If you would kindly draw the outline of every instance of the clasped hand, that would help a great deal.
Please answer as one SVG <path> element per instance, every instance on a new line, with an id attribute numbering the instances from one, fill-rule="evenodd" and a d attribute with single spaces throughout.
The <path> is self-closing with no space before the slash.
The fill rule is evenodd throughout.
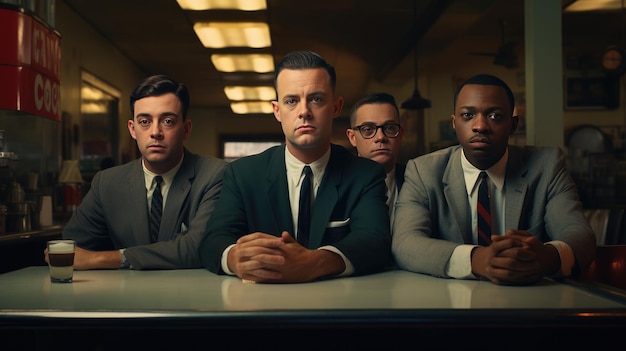
<path id="1" fill-rule="evenodd" d="M 298 243 L 288 232 L 284 231 L 280 237 L 258 232 L 249 234 L 240 238 L 228 254 L 228 264 L 230 269 L 243 279 L 256 282 L 275 283 L 294 283 L 311 281 L 319 277 L 319 273 L 315 268 L 315 262 L 320 259 L 320 255 L 329 254 L 323 250 L 309 250 Z"/>
<path id="2" fill-rule="evenodd" d="M 525 285 L 534 283 L 547 275 L 557 272 L 560 266 L 560 259 L 556 248 L 551 245 L 545 245 L 527 231 L 513 230 L 506 230 L 505 236 L 491 235 L 492 243 L 487 247 L 478 247 L 473 251 L 471 261 L 473 274 L 485 277 L 495 284 L 502 285 Z"/>

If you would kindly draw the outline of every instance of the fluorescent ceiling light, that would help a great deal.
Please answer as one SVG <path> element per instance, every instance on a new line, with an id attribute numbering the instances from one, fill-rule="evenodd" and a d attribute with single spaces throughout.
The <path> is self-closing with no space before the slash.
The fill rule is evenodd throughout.
<path id="1" fill-rule="evenodd" d="M 267 10 L 267 5 L 265 0 L 177 0 L 180 7 L 187 10 L 197 10 L 201 11 L 204 10 L 227 9 L 250 11 Z"/>
<path id="2" fill-rule="evenodd" d="M 564 12 L 575 12 L 594 11 L 598 11 L 617 10 L 621 8 L 621 0 L 577 0 L 565 8 Z"/>
<path id="3" fill-rule="evenodd" d="M 276 100 L 276 96 L 275 91 L 273 87 L 265 86 L 252 87 L 250 86 L 225 86 L 224 91 L 229 100 L 235 101 L 254 100 L 258 100 L 271 101 Z"/>
<path id="4" fill-rule="evenodd" d="M 199 22 L 194 25 L 194 30 L 204 46 L 210 48 L 239 47 L 243 47 L 262 48 L 271 46 L 269 27 L 267 23 L 259 22 Z"/>
<path id="5" fill-rule="evenodd" d="M 252 102 L 232 102 L 230 105 L 233 112 L 237 114 L 252 114 L 256 113 L 269 114 L 273 113 L 272 103 L 268 101 L 254 101 Z"/>
<path id="6" fill-rule="evenodd" d="M 212 61 L 217 70 L 223 72 L 230 72 L 245 71 L 261 73 L 274 72 L 274 63 L 272 55 L 268 54 L 214 54 L 210 56 Z"/>

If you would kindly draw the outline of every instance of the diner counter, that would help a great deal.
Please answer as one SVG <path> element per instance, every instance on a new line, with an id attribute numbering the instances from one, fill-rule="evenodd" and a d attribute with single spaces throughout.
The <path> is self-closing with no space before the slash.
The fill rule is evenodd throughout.
<path id="1" fill-rule="evenodd" d="M 586 334 L 592 329 L 603 333 L 617 328 L 623 330 L 626 326 L 626 298 L 613 294 L 602 294 L 593 289 L 546 279 L 533 286 L 498 286 L 486 281 L 444 279 L 398 270 L 357 277 L 350 277 L 299 284 L 264 284 L 244 283 L 238 277 L 216 275 L 204 269 L 143 271 L 125 270 L 106 270 L 76 271 L 72 284 L 51 283 L 47 267 L 40 265 L 0 274 L 0 331 L 49 330 L 59 328 L 81 330 L 155 330 L 161 328 L 176 328 L 187 331 L 258 331 L 270 328 L 285 330 L 341 330 L 342 335 L 365 328 L 398 332 L 411 330 L 411 336 L 422 330 L 425 338 L 453 328 L 456 336 L 460 330 L 471 331 L 484 326 L 512 332 L 521 328 L 545 328 L 552 335 L 567 331 L 570 339 L 577 336 L 569 328 L 583 327 Z M 358 337 L 363 340 L 378 334 L 366 333 Z"/>

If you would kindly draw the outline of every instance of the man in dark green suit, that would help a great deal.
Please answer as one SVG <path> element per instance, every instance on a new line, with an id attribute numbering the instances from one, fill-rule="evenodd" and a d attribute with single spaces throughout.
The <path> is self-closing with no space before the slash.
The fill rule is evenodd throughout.
<path id="1" fill-rule="evenodd" d="M 320 56 L 314 52 L 298 51 L 286 55 L 279 63 L 275 72 L 276 101 L 272 102 L 275 117 L 281 124 L 286 140 L 284 145 L 274 147 L 262 153 L 234 161 L 227 168 L 220 198 L 200 249 L 200 255 L 203 265 L 214 273 L 236 275 L 247 281 L 258 282 L 285 283 L 306 282 L 318 279 L 371 273 L 384 268 L 389 261 L 391 240 L 384 171 L 381 165 L 371 160 L 354 156 L 347 149 L 331 144 L 332 122 L 340 113 L 343 106 L 343 98 L 335 96 L 335 70 Z M 314 200 L 310 203 L 310 226 L 297 226 L 299 216 L 306 211 L 299 209 L 300 191 L 306 181 L 303 169 L 312 169 L 312 187 Z"/>

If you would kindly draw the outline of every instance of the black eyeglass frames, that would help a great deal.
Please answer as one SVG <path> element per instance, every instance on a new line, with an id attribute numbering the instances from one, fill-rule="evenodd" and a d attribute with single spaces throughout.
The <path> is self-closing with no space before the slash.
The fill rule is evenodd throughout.
<path id="1" fill-rule="evenodd" d="M 379 128 L 382 129 L 383 133 L 386 137 L 394 138 L 398 136 L 401 128 L 400 124 L 396 123 L 386 123 L 382 125 L 377 125 L 369 123 L 367 124 L 363 124 L 359 126 L 352 127 L 353 130 L 358 130 L 364 139 L 368 139 L 373 138 L 376 134 Z"/>

